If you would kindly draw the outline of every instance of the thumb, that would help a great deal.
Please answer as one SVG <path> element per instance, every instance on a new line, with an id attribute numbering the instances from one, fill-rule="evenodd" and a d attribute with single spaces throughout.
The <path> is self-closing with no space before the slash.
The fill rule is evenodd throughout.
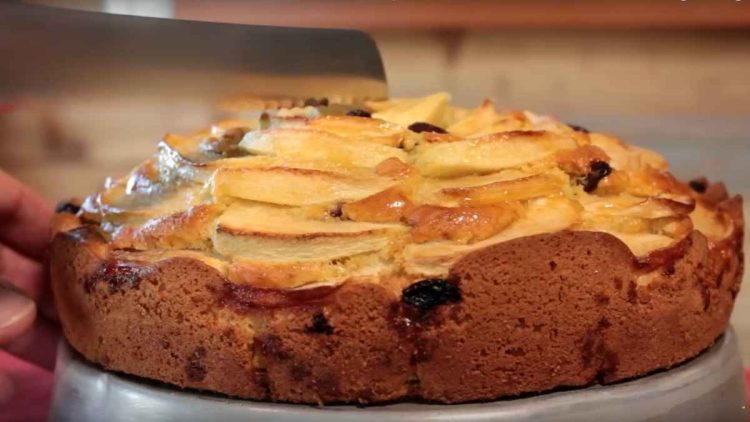
<path id="1" fill-rule="evenodd" d="M 37 310 L 34 301 L 8 282 L 0 279 L 0 347 L 7 344 L 27 331 L 31 328 L 36 317 Z"/>

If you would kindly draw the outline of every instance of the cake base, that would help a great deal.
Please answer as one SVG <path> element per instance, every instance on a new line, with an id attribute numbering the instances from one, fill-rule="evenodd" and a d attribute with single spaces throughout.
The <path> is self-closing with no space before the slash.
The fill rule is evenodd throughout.
<path id="1" fill-rule="evenodd" d="M 128 421 L 201 421 L 205 420 L 290 422 L 299 420 L 336 422 L 356 420 L 360 422 L 444 421 L 449 420 L 474 421 L 604 421 L 608 420 L 653 422 L 683 420 L 747 422 L 745 385 L 736 337 L 731 327 L 712 347 L 697 357 L 677 367 L 633 380 L 610 385 L 568 390 L 492 402 L 449 405 L 406 403 L 361 407 L 347 406 L 329 406 L 321 407 L 246 401 L 182 390 L 125 375 L 107 372 L 85 361 L 65 343 L 61 345 L 56 368 L 54 396 L 50 420 L 54 422 L 72 421 L 81 422 L 106 420 L 111 422 Z"/>

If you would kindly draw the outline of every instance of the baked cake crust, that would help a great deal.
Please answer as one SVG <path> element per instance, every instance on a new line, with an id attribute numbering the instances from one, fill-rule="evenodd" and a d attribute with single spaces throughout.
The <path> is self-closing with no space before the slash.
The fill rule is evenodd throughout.
<path id="1" fill-rule="evenodd" d="M 381 402 L 407 399 L 446 403 L 487 400 L 562 387 L 614 382 L 676 365 L 708 348 L 726 328 L 742 275 L 743 199 L 729 196 L 723 184 L 700 179 L 684 184 L 669 173 L 666 161 L 654 152 L 628 145 L 615 138 L 528 112 L 500 112 L 488 101 L 472 111 L 451 106 L 447 93 L 422 98 L 377 102 L 343 116 L 323 107 L 281 111 L 252 120 L 231 120 L 189 136 L 167 135 L 152 158 L 76 206 L 66 206 L 55 216 L 51 260 L 52 285 L 65 336 L 84 357 L 106 368 L 177 385 L 251 399 L 302 403 Z"/>
<path id="2" fill-rule="evenodd" d="M 709 347 L 726 329 L 742 274 L 742 208 L 739 196 L 719 203 L 735 221 L 734 233 L 722 243 L 713 245 L 697 230 L 669 251 L 647 260 L 637 258 L 618 238 L 602 232 L 568 231 L 519 238 L 470 253 L 452 266 L 448 279 L 460 289 L 461 300 L 423 309 L 404 303 L 401 290 L 389 288 L 389 283 L 352 279 L 340 285 L 314 288 L 304 293 L 278 289 L 258 289 L 230 282 L 202 260 L 179 256 L 150 264 L 117 257 L 92 227 L 85 225 L 57 234 L 52 245 L 53 287 L 66 338 L 84 357 L 109 369 L 188 387 L 250 399 L 305 403 L 378 402 L 412 398 L 445 403 L 486 400 L 561 387 L 615 382 L 679 364 Z"/>

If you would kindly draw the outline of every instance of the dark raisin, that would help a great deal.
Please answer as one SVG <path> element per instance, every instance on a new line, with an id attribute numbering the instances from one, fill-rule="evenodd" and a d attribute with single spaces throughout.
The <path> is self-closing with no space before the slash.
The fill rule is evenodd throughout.
<path id="1" fill-rule="evenodd" d="M 416 122 L 408 126 L 408 129 L 416 133 L 429 132 L 444 134 L 449 133 L 445 129 L 425 122 Z"/>
<path id="2" fill-rule="evenodd" d="M 329 261 L 330 265 L 342 265 L 349 261 L 350 258 L 348 257 L 342 257 L 338 258 L 335 258 Z"/>
<path id="3" fill-rule="evenodd" d="M 505 350 L 505 353 L 511 356 L 517 357 L 524 356 L 526 353 L 523 348 L 517 347 L 512 347 Z"/>
<path id="4" fill-rule="evenodd" d="M 243 151 L 239 149 L 238 145 L 243 138 L 248 129 L 240 127 L 232 128 L 226 129 L 220 137 L 212 136 L 201 141 L 200 147 L 203 152 L 213 154 L 220 155 L 224 157 L 232 157 L 244 155 Z"/>
<path id="5" fill-rule="evenodd" d="M 113 294 L 118 292 L 124 288 L 138 288 L 140 281 L 144 278 L 150 275 L 150 270 L 146 268 L 140 267 L 133 263 L 113 261 L 104 261 L 95 272 L 88 277 L 84 283 L 84 288 L 87 293 L 94 293 L 97 283 L 102 282 L 107 284 L 109 293 Z"/>
<path id="6" fill-rule="evenodd" d="M 80 206 L 68 201 L 63 201 L 58 203 L 55 209 L 56 213 L 64 213 L 77 214 L 80 210 Z"/>
<path id="7" fill-rule="evenodd" d="M 334 218 L 341 218 L 343 215 L 343 207 L 340 203 L 338 204 L 328 211 L 329 216 L 333 217 Z"/>
<path id="8" fill-rule="evenodd" d="M 371 113 L 365 110 L 359 109 L 353 109 L 346 113 L 347 116 L 369 118 L 373 117 Z"/>
<path id="9" fill-rule="evenodd" d="M 268 357 L 278 360 L 286 360 L 291 357 L 289 352 L 283 343 L 282 338 L 275 334 L 268 334 L 256 337 L 255 342 L 258 346 L 262 354 Z"/>
<path id="10" fill-rule="evenodd" d="M 314 106 L 312 107 L 321 106 L 328 106 L 330 101 L 326 98 L 317 99 L 313 98 L 309 98 L 304 101 L 304 106 Z"/>
<path id="11" fill-rule="evenodd" d="M 271 120 L 270 116 L 267 112 L 263 112 L 260 116 L 259 121 L 259 127 L 262 131 L 269 128 L 271 124 Z"/>
<path id="12" fill-rule="evenodd" d="M 590 133 L 590 132 L 587 128 L 577 125 L 568 123 L 568 126 L 575 131 L 585 133 Z"/>
<path id="13" fill-rule="evenodd" d="M 230 128 L 224 131 L 221 138 L 222 142 L 223 142 L 229 145 L 235 145 L 239 143 L 243 138 L 247 131 L 247 128 L 239 127 L 233 127 L 235 128 Z"/>
<path id="14" fill-rule="evenodd" d="M 186 371 L 187 377 L 190 381 L 197 382 L 203 381 L 206 377 L 207 371 L 203 361 L 207 353 L 205 348 L 199 345 L 188 358 L 186 364 Z"/>
<path id="15" fill-rule="evenodd" d="M 706 192 L 708 185 L 707 180 L 703 178 L 699 179 L 695 179 L 690 181 L 689 184 L 690 188 L 694 191 L 701 194 Z"/>
<path id="16" fill-rule="evenodd" d="M 461 299 L 461 293 L 459 287 L 455 284 L 444 279 L 432 278 L 434 279 L 426 279 L 413 284 L 405 288 L 402 292 L 402 301 L 417 308 L 427 310 L 446 303 L 458 303 Z"/>
<path id="17" fill-rule="evenodd" d="M 582 182 L 585 192 L 590 193 L 596 189 L 601 179 L 602 179 L 612 173 L 612 169 L 608 163 L 600 160 L 595 160 L 590 163 L 590 172 L 583 178 Z"/>
<path id="18" fill-rule="evenodd" d="M 316 312 L 313 316 L 312 325 L 308 327 L 308 331 L 315 333 L 329 335 L 333 334 L 334 329 L 329 323 L 325 315 L 321 312 Z"/>

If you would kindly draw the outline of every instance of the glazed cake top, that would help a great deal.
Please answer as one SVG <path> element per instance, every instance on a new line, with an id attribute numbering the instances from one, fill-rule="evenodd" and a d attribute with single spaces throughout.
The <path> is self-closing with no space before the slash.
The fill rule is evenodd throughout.
<path id="1" fill-rule="evenodd" d="M 514 238 L 569 229 L 607 232 L 621 239 L 638 258 L 675 244 L 696 229 L 717 242 L 732 233 L 732 220 L 671 175 L 663 158 L 654 152 L 628 145 L 613 137 L 565 124 L 554 118 L 523 111 L 500 112 L 490 100 L 473 110 L 451 106 L 449 94 L 440 93 L 426 97 L 367 103 L 366 110 L 354 110 L 345 115 L 331 115 L 327 107 L 284 110 L 255 119 L 225 121 L 191 136 L 166 135 L 159 144 L 157 154 L 85 201 L 80 216 L 100 228 L 112 248 L 147 260 L 176 255 L 194 256 L 223 271 L 230 279 L 262 287 L 295 288 L 342 281 L 352 277 L 386 278 L 394 275 L 408 279 L 444 276 L 456 260 L 474 250 Z"/>

